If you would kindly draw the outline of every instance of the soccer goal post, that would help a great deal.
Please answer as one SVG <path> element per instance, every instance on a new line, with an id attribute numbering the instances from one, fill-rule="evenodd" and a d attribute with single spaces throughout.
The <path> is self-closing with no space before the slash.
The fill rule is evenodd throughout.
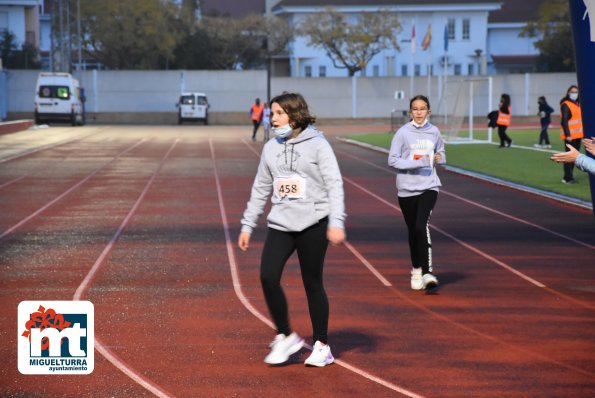
<path id="1" fill-rule="evenodd" d="M 492 109 L 492 94 L 493 88 L 492 77 L 478 77 L 468 77 L 446 80 L 443 84 L 442 94 L 439 103 L 439 113 L 444 117 L 444 140 L 451 143 L 483 143 L 492 141 L 492 129 L 487 127 L 487 115 Z"/>

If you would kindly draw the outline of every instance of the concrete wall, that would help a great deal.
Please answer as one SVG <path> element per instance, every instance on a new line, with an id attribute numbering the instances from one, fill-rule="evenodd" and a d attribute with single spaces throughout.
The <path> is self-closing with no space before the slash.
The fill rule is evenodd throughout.
<path id="1" fill-rule="evenodd" d="M 85 71 L 74 75 L 82 82 L 87 99 L 86 106 L 89 122 L 114 123 L 174 124 L 177 119 L 176 101 L 181 91 L 199 91 L 207 94 L 210 104 L 210 120 L 212 124 L 249 124 L 248 113 L 249 108 L 255 98 L 266 99 L 266 71 Z M 442 78 L 434 76 L 430 80 L 423 76 L 411 79 L 406 77 L 308 78 L 271 78 L 271 92 L 273 96 L 284 91 L 297 91 L 305 96 L 313 113 L 321 119 L 349 119 L 353 118 L 388 119 L 393 109 L 399 110 L 408 109 L 408 98 L 417 93 L 429 94 L 434 114 L 452 113 L 461 77 L 449 76 L 444 102 L 438 97 L 443 90 Z M 512 111 L 514 116 L 534 116 L 537 112 L 537 96 L 544 95 L 556 110 L 560 98 L 564 95 L 568 86 L 576 83 L 576 75 L 571 73 L 553 74 L 493 75 L 492 109 L 496 107 L 501 93 L 506 92 L 512 96 Z M 11 120 L 33 117 L 36 79 L 39 71 L 21 70 L 7 71 L 7 93 L 8 117 Z M 489 111 L 486 85 L 483 83 L 476 88 L 475 114 L 484 116 Z M 404 91 L 405 99 L 395 100 L 395 91 Z"/>

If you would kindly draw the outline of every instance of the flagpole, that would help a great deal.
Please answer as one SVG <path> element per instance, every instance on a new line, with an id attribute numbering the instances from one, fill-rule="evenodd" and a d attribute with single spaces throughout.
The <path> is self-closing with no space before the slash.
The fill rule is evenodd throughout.
<path id="1" fill-rule="evenodd" d="M 410 92 L 409 98 L 412 98 L 414 96 L 413 91 L 414 82 L 413 84 L 414 75 L 414 62 L 416 46 L 415 39 L 416 35 L 415 26 L 415 22 L 413 19 L 412 22 L 411 45 L 411 60 L 410 81 L 409 94 Z"/>
<path id="2" fill-rule="evenodd" d="M 447 87 L 447 80 L 448 58 L 448 20 L 445 25 L 444 32 L 444 53 L 443 72 L 444 76 L 443 81 L 444 86 L 443 93 L 443 99 L 446 99 Z M 447 118 L 448 111 L 446 101 L 441 102 L 445 104 L 444 113 L 444 124 L 447 125 L 448 116 Z"/>

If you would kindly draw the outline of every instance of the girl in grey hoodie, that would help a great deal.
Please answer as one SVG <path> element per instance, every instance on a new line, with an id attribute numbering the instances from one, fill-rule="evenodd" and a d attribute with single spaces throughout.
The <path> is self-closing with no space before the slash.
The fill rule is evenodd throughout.
<path id="1" fill-rule="evenodd" d="M 268 229 L 261 260 L 260 278 L 266 302 L 277 329 L 277 334 L 271 344 L 271 350 L 264 361 L 272 365 L 284 363 L 303 346 L 304 340 L 290 329 L 287 302 L 280 281 L 285 264 L 293 252 L 297 251 L 312 324 L 314 345 L 312 354 L 305 360 L 305 365 L 322 367 L 334 362 L 327 340 L 329 309 L 328 301 L 323 284 L 323 265 L 328 243 L 335 245 L 341 244 L 345 240 L 344 221 L 346 219 L 342 178 L 334 152 L 322 133 L 314 128 L 315 117 L 311 116 L 304 98 L 297 93 L 284 93 L 271 100 L 271 121 L 275 138 L 264 145 L 257 173 L 252 188 L 251 195 L 241 221 L 242 227 L 238 242 L 239 248 L 244 251 L 248 249 L 251 234 L 270 196 L 272 207 L 267 219 Z"/>
<path id="2" fill-rule="evenodd" d="M 429 289 L 438 285 L 438 280 L 432 273 L 432 249 L 429 226 L 430 217 L 437 199 L 439 188 L 441 184 L 437 174 L 435 165 L 445 163 L 445 148 L 439 129 L 427 120 L 431 113 L 429 99 L 422 95 L 418 95 L 410 100 L 410 114 L 412 120 L 397 131 L 392 140 L 388 158 L 388 164 L 397 170 L 396 184 L 399 204 L 408 229 L 408 238 L 412 263 L 411 278 L 411 288 L 415 290 Z"/>

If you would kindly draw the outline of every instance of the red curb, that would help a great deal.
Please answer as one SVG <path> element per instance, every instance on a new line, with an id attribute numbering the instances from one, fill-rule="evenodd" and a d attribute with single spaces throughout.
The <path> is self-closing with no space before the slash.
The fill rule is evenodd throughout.
<path id="1" fill-rule="evenodd" d="M 9 134 L 25 130 L 33 126 L 33 120 L 15 120 L 17 121 L 0 122 L 0 134 Z"/>

